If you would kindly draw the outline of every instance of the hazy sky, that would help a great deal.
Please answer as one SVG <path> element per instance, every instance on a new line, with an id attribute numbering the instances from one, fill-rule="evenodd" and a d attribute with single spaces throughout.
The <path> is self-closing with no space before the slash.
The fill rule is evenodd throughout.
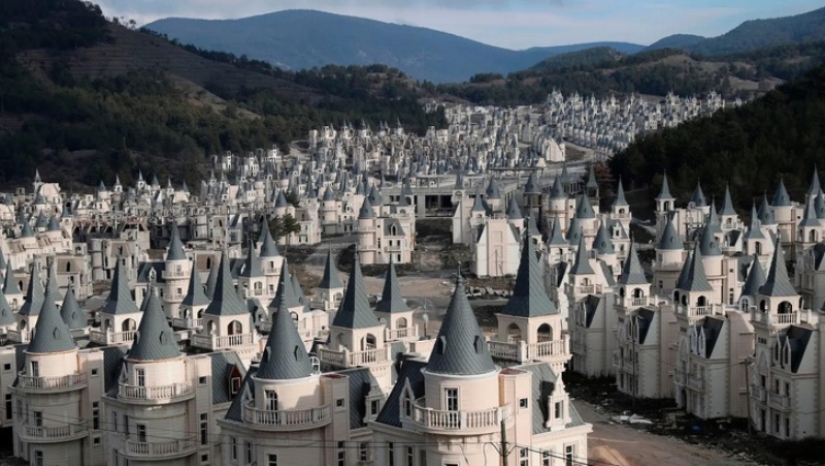
<path id="1" fill-rule="evenodd" d="M 287 9 L 313 9 L 395 23 L 426 27 L 456 34 L 490 44 L 515 49 L 606 40 L 624 41 L 648 44 L 664 36 L 676 33 L 687 33 L 711 36 L 722 34 L 745 20 L 792 15 L 823 7 L 822 0 L 510 0 L 97 0 L 107 16 L 123 16 L 143 24 L 169 16 L 214 19 L 238 18 Z"/>

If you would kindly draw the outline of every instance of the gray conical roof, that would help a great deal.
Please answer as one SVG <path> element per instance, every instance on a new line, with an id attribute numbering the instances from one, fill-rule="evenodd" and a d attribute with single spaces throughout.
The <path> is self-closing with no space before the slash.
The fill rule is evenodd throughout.
<path id="1" fill-rule="evenodd" d="M 700 245 L 702 256 L 718 256 L 722 254 L 720 247 L 713 233 L 713 225 L 709 220 L 705 225 L 700 238 Z"/>
<path id="2" fill-rule="evenodd" d="M 181 305 L 193 307 L 208 305 L 210 301 L 207 297 L 196 266 L 193 264 L 191 271 L 187 292 L 181 303 Z"/>
<path id="3" fill-rule="evenodd" d="M 21 315 L 37 315 L 40 311 L 45 300 L 45 291 L 40 276 L 39 269 L 36 262 L 32 264 L 32 270 L 29 278 L 29 282 L 24 302 L 18 313 Z"/>
<path id="4" fill-rule="evenodd" d="M 495 182 L 495 178 L 491 177 L 487 188 L 485 193 L 487 199 L 500 199 L 501 197 L 500 190 Z"/>
<path id="5" fill-rule="evenodd" d="M 5 258 L 1 248 L 0 251 L 0 269 L 6 269 L 7 265 L 7 260 L 6 262 Z"/>
<path id="6" fill-rule="evenodd" d="M 28 220 L 25 220 L 22 224 L 21 238 L 28 238 L 33 237 L 35 236 L 30 224 Z"/>
<path id="7" fill-rule="evenodd" d="M 578 200 L 575 215 L 576 219 L 595 219 L 595 213 L 588 196 L 583 193 Z"/>
<path id="8" fill-rule="evenodd" d="M 216 283 L 211 302 L 204 312 L 204 314 L 209 315 L 223 316 L 248 314 L 249 312 L 247 307 L 238 295 L 234 286 L 229 266 L 229 259 L 223 251 L 216 279 Z"/>
<path id="9" fill-rule="evenodd" d="M 296 307 L 300 305 L 293 286 L 290 275 L 288 266 L 288 262 L 286 258 L 284 258 L 282 265 L 277 293 L 269 305 L 269 309 L 275 310 L 279 309 L 283 304 L 288 308 Z"/>
<path id="10" fill-rule="evenodd" d="M 524 188 L 524 194 L 541 194 L 541 188 L 538 183 L 535 170 L 531 172 L 527 181 Z"/>
<path id="11" fill-rule="evenodd" d="M 118 256 L 115 261 L 117 261 L 114 276 L 112 281 L 110 293 L 104 306 L 100 312 L 111 315 L 135 313 L 141 312 L 132 298 L 122 257 Z"/>
<path id="12" fill-rule="evenodd" d="M 20 294 L 22 293 L 16 280 L 15 279 L 14 273 L 11 262 L 8 262 L 6 266 L 6 270 L 4 278 L 3 290 L 4 294 Z"/>
<path id="13" fill-rule="evenodd" d="M 392 313 L 393 312 L 405 312 L 410 310 L 401 294 L 401 289 L 398 280 L 393 261 L 391 256 L 384 284 L 382 299 L 377 305 L 375 310 L 378 312 Z"/>
<path id="14" fill-rule="evenodd" d="M 130 361 L 157 361 L 176 358 L 181 355 L 174 333 L 171 328 L 161 307 L 160 301 L 154 291 L 153 287 L 150 287 L 143 307 L 143 311 L 140 323 L 130 350 L 125 357 Z"/>
<path id="15" fill-rule="evenodd" d="M 648 282 L 643 269 L 639 260 L 635 244 L 631 239 L 630 248 L 619 278 L 618 283 L 625 285 L 639 285 L 648 284 Z"/>
<path id="16" fill-rule="evenodd" d="M 213 298 L 215 290 L 217 286 L 217 282 L 218 272 L 221 268 L 218 266 L 213 266 L 210 270 L 207 280 L 205 291 L 207 298 L 211 300 Z"/>
<path id="17" fill-rule="evenodd" d="M 578 219 L 574 217 L 570 222 L 567 232 L 566 237 L 567 242 L 571 245 L 577 245 L 583 237 L 583 232 L 582 227 Z"/>
<path id="18" fill-rule="evenodd" d="M 759 289 L 759 294 L 765 296 L 774 296 L 779 297 L 796 296 L 797 293 L 790 282 L 780 242 L 777 239 L 773 256 L 765 283 Z"/>
<path id="19" fill-rule="evenodd" d="M 279 191 L 276 199 L 275 206 L 277 208 L 285 208 L 289 206 L 289 203 L 284 195 L 283 191 Z"/>
<path id="20" fill-rule="evenodd" d="M 742 290 L 741 295 L 755 297 L 759 291 L 759 289 L 766 283 L 766 277 L 757 255 L 754 255 L 752 264 L 746 280 Z"/>
<path id="21" fill-rule="evenodd" d="M 616 198 L 613 203 L 613 207 L 630 207 L 626 199 L 621 177 L 620 176 L 618 183 L 617 193 Z"/>
<path id="22" fill-rule="evenodd" d="M 187 260 L 184 249 L 183 243 L 182 243 L 179 235 L 178 226 L 173 223 L 172 228 L 171 237 L 167 254 L 166 261 L 178 261 Z"/>
<path id="23" fill-rule="evenodd" d="M 323 276 L 321 281 L 318 286 L 318 288 L 323 289 L 343 288 L 345 286 L 338 275 L 338 270 L 334 260 L 331 247 L 327 255 L 327 259 Z"/>
<path id="24" fill-rule="evenodd" d="M 803 218 L 800 222 L 798 226 L 801 227 L 813 227 L 817 228 L 820 227 L 820 222 L 817 215 L 815 208 L 815 202 L 806 202 L 804 212 Z"/>
<path id="25" fill-rule="evenodd" d="M 811 196 L 817 196 L 821 191 L 821 187 L 818 172 L 816 164 L 812 173 L 811 183 L 810 181 L 809 188 L 807 194 Z"/>
<path id="26" fill-rule="evenodd" d="M 56 264 L 51 260 L 48 266 L 48 272 L 46 285 L 45 290 L 45 299 L 56 303 L 61 301 L 61 294 L 59 288 L 59 286 L 56 269 Z"/>
<path id="27" fill-rule="evenodd" d="M 70 286 L 67 291 L 64 297 L 60 312 L 61 317 L 70 330 L 87 328 L 88 324 L 86 317 L 77 300 L 72 286 Z"/>
<path id="28" fill-rule="evenodd" d="M 286 301 L 282 301 L 272 317 L 272 325 L 257 373 L 254 377 L 269 380 L 284 380 L 301 378 L 310 376 L 313 372 L 313 367 L 304 345 L 289 310 Z M 286 281 L 281 280 L 277 293 L 281 295 L 287 292 L 287 288 L 291 288 Z"/>
<path id="29" fill-rule="evenodd" d="M 683 281 L 678 288 L 684 291 L 697 292 L 708 292 L 714 290 L 707 280 L 706 274 L 704 268 L 700 246 L 697 244 L 694 249 L 693 255 L 685 265 L 687 269 L 684 274 Z"/>
<path id="30" fill-rule="evenodd" d="M 43 300 L 41 308 L 38 313 L 39 314 L 31 340 L 26 350 L 29 353 L 41 354 L 68 351 L 76 349 L 74 341 L 66 324 L 61 317 L 54 302 L 50 300 Z"/>
<path id="31" fill-rule="evenodd" d="M 815 208 L 817 216 L 819 220 L 825 219 L 825 196 L 821 193 L 816 195 L 814 201 Z"/>
<path id="32" fill-rule="evenodd" d="M 562 245 L 566 246 L 569 245 L 563 234 L 561 225 L 559 219 L 558 215 L 555 214 L 552 227 L 552 233 L 549 240 L 548 240 L 547 244 L 551 246 L 555 245 L 559 246 Z"/>
<path id="33" fill-rule="evenodd" d="M 561 180 L 558 175 L 554 180 L 554 182 L 551 188 L 550 195 L 550 199 L 566 199 L 567 195 L 564 190 Z"/>
<path id="34" fill-rule="evenodd" d="M 330 186 L 324 190 L 323 201 L 335 201 L 336 199 L 335 193 L 333 188 Z"/>
<path id="35" fill-rule="evenodd" d="M 261 243 L 260 258 L 280 257 L 280 253 L 278 248 L 272 237 L 266 220 L 263 220 L 261 227 L 261 234 L 259 240 Z"/>
<path id="36" fill-rule="evenodd" d="M 721 223 L 717 214 L 715 204 L 715 200 L 711 201 L 709 213 L 706 222 L 706 227 L 710 229 L 712 233 L 722 233 Z"/>
<path id="37" fill-rule="evenodd" d="M 665 173 L 663 176 L 663 180 L 660 192 L 656 199 L 659 200 L 667 200 L 674 199 L 670 192 L 669 187 L 667 176 Z"/>
<path id="38" fill-rule="evenodd" d="M 680 250 L 684 249 L 684 245 L 674 226 L 670 217 L 668 217 L 661 238 L 657 245 L 657 249 L 662 250 Z"/>
<path id="39" fill-rule="evenodd" d="M 530 318 L 559 313 L 558 309 L 548 296 L 544 281 L 544 277 L 538 261 L 533 243 L 529 236 L 524 236 L 521 258 L 512 295 L 503 309 L 502 314 L 513 316 Z"/>
<path id="40" fill-rule="evenodd" d="M 772 207 L 791 207 L 791 201 L 783 180 L 784 179 L 780 179 L 780 182 L 774 195 L 772 203 Z"/>
<path id="41" fill-rule="evenodd" d="M 332 325 L 337 327 L 354 329 L 380 326 L 381 324 L 372 312 L 370 308 L 360 266 L 358 252 L 355 251 L 352 269 L 346 289 L 344 297 L 338 310 L 334 318 Z"/>
<path id="42" fill-rule="evenodd" d="M 368 197 L 364 197 L 364 200 L 361 207 L 359 211 L 359 219 L 368 219 L 375 218 L 376 216 Z"/>
<path id="43" fill-rule="evenodd" d="M 694 204 L 695 207 L 706 207 L 706 199 L 699 182 L 698 181 L 693 193 L 690 202 Z"/>
<path id="44" fill-rule="evenodd" d="M 47 227 L 47 231 L 51 232 L 55 232 L 60 231 L 60 227 L 55 216 L 51 215 L 49 218 Z"/>
<path id="45" fill-rule="evenodd" d="M 449 375 L 477 375 L 491 373 L 497 369 L 489 352 L 487 343 L 479 327 L 472 309 L 465 293 L 463 281 L 459 273 L 455 290 L 449 305 L 426 368 L 427 372 Z"/>
<path id="46" fill-rule="evenodd" d="M 523 217 L 516 200 L 515 197 L 511 197 L 508 203 L 507 214 L 508 219 L 515 220 L 522 219 Z"/>
<path id="47" fill-rule="evenodd" d="M 246 257 L 243 265 L 239 273 L 239 276 L 247 278 L 252 278 L 263 277 L 264 275 L 262 271 L 260 261 L 256 253 L 254 246 L 250 241 Z"/>
<path id="48" fill-rule="evenodd" d="M 588 178 L 586 182 L 586 188 L 598 188 L 598 184 L 595 176 L 595 172 L 594 165 L 591 163 L 588 170 Z"/>
<path id="49" fill-rule="evenodd" d="M 751 215 L 748 229 L 744 236 L 744 239 L 765 239 L 764 235 L 761 230 L 761 224 L 755 204 L 751 208 Z"/>
<path id="50" fill-rule="evenodd" d="M 723 216 L 733 216 L 737 215 L 735 210 L 733 206 L 733 202 L 731 196 L 729 185 L 726 185 L 724 201 L 721 209 L 719 214 Z"/>
<path id="51" fill-rule="evenodd" d="M 306 299 L 299 281 L 297 272 L 291 275 L 291 282 L 293 290 L 294 295 L 299 304 L 303 306 L 303 312 L 310 312 L 310 309 Z"/>
<path id="52" fill-rule="evenodd" d="M 590 264 L 588 251 L 584 236 L 582 234 L 579 238 L 579 242 L 575 262 L 570 270 L 570 274 L 577 275 L 589 275 L 596 274 Z"/>
<path id="53" fill-rule="evenodd" d="M 762 201 L 760 205 L 759 214 L 759 219 L 762 225 L 766 226 L 776 224 L 776 222 L 767 199 L 767 195 L 763 195 Z"/>
<path id="54" fill-rule="evenodd" d="M 615 249 L 609 232 L 604 222 L 601 222 L 592 246 L 598 255 L 610 255 L 615 254 Z"/>
<path id="55" fill-rule="evenodd" d="M 5 295 L 1 289 L 0 291 L 0 326 L 8 326 L 12 325 L 16 322 L 14 313 Z"/>

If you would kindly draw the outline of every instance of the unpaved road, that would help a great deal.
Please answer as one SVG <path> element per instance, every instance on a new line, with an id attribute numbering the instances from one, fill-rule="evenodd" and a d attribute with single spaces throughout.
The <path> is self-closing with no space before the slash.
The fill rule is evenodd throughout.
<path id="1" fill-rule="evenodd" d="M 688 443 L 677 438 L 653 434 L 624 425 L 612 423 L 609 413 L 596 411 L 594 405 L 577 399 L 574 404 L 582 418 L 593 425 L 593 432 L 588 439 L 589 452 L 593 452 L 596 447 L 605 446 L 615 449 L 633 466 L 697 466 L 701 465 L 724 466 L 755 466 L 755 462 L 748 458 L 732 457 L 721 451 Z M 602 462 L 590 461 L 594 466 L 604 466 Z"/>

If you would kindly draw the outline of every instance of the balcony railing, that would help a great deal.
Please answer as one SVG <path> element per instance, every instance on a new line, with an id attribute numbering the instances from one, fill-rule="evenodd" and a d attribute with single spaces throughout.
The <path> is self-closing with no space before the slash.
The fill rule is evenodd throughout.
<path id="1" fill-rule="evenodd" d="M 423 399 L 419 399 L 413 404 L 410 419 L 414 425 L 423 429 L 444 432 L 464 433 L 469 432 L 494 432 L 499 430 L 501 422 L 509 420 L 511 416 L 511 411 L 509 405 L 477 411 L 459 411 L 437 410 L 425 407 Z"/>
<path id="2" fill-rule="evenodd" d="M 51 427 L 43 426 L 31 426 L 24 423 L 23 431 L 21 436 L 30 441 L 39 442 L 54 442 L 67 440 L 75 438 L 80 438 L 88 434 L 88 428 L 83 424 L 72 424 L 68 425 Z"/>
<path id="3" fill-rule="evenodd" d="M 137 441 L 129 439 L 125 441 L 124 455 L 130 457 L 150 460 L 165 459 L 187 456 L 195 452 L 198 446 L 197 440 L 193 435 L 185 439 L 168 440 L 147 442 L 148 441 Z"/>
<path id="4" fill-rule="evenodd" d="M 203 326 L 203 318 L 172 318 L 172 326 L 175 328 L 194 330 L 201 329 Z"/>
<path id="5" fill-rule="evenodd" d="M 753 311 L 751 315 L 754 322 L 759 322 L 766 325 L 798 325 L 801 320 L 801 311 L 795 311 L 787 313 L 775 314 L 769 312 Z"/>
<path id="6" fill-rule="evenodd" d="M 790 398 L 789 396 L 771 392 L 768 392 L 768 404 L 773 408 L 781 410 L 790 410 Z"/>
<path id="7" fill-rule="evenodd" d="M 85 373 L 77 373 L 63 376 L 43 376 L 39 377 L 24 375 L 19 375 L 19 381 L 18 388 L 28 391 L 63 391 L 82 388 L 86 386 L 87 381 Z"/>
<path id="8" fill-rule="evenodd" d="M 250 333 L 245 334 L 229 335 L 224 336 L 193 334 L 191 342 L 193 346 L 209 350 L 217 350 L 254 344 L 256 334 Z"/>
<path id="9" fill-rule="evenodd" d="M 124 384 L 119 384 L 118 391 L 118 397 L 122 399 L 141 401 L 154 401 L 159 402 L 172 401 L 187 398 L 194 394 L 194 387 L 188 383 L 179 383 L 170 385 L 156 386 L 140 386 Z"/>
<path id="10" fill-rule="evenodd" d="M 373 349 L 356 352 L 343 351 L 339 352 L 323 348 L 318 351 L 318 357 L 322 363 L 342 367 L 353 367 L 379 363 L 383 363 L 388 361 L 388 348 Z"/>
<path id="11" fill-rule="evenodd" d="M 331 409 L 329 405 L 316 408 L 289 410 L 268 410 L 256 408 L 253 400 L 245 404 L 243 408 L 243 418 L 245 423 L 265 427 L 269 430 L 302 430 L 323 427 L 331 422 Z"/>
<path id="12" fill-rule="evenodd" d="M 90 335 L 90 340 L 94 343 L 102 345 L 132 344 L 136 331 L 113 332 L 109 332 L 97 330 L 91 330 Z"/>
<path id="13" fill-rule="evenodd" d="M 7 337 L 8 340 L 13 342 L 20 343 L 28 343 L 31 339 L 31 331 L 27 330 L 8 330 Z"/>
<path id="14" fill-rule="evenodd" d="M 700 317 L 712 315 L 724 315 L 724 310 L 723 306 L 719 305 L 695 306 L 681 306 L 677 306 L 677 313 L 687 317 Z"/>
<path id="15" fill-rule="evenodd" d="M 492 340 L 488 342 L 488 347 L 490 352 L 493 357 L 500 359 L 519 362 L 523 362 L 536 359 L 555 357 L 564 357 L 569 356 L 567 340 L 563 339 L 530 344 L 521 341 L 509 342 L 503 342 Z"/>
<path id="16" fill-rule="evenodd" d="M 169 279 L 182 279 L 189 278 L 190 274 L 183 270 L 179 271 L 171 270 L 164 270 L 161 275 L 164 280 Z"/>
<path id="17" fill-rule="evenodd" d="M 680 370 L 675 370 L 674 373 L 674 379 L 675 383 L 681 386 L 685 386 L 686 377 L 684 372 Z"/>
<path id="18" fill-rule="evenodd" d="M 409 338 L 418 338 L 418 328 L 415 326 L 411 327 L 394 329 L 387 329 L 386 340 L 389 341 L 404 339 Z"/>

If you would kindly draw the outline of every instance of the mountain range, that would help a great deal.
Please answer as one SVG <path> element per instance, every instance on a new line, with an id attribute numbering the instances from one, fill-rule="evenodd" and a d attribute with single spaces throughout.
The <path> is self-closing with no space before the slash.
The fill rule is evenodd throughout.
<path id="1" fill-rule="evenodd" d="M 746 52 L 787 43 L 797 43 L 825 39 L 825 7 L 803 14 L 781 18 L 747 21 L 723 35 L 711 38 L 687 34 L 679 34 L 666 37 L 649 46 L 623 42 L 603 42 L 547 47 L 537 47 L 518 51 L 488 45 L 458 36 L 430 29 L 389 23 L 310 10 L 288 10 L 246 18 L 229 20 L 209 20 L 178 18 L 163 19 L 146 25 L 146 29 L 160 33 L 183 44 L 191 44 L 205 50 L 217 50 L 264 61 L 283 68 L 296 70 L 332 64 L 341 65 L 366 65 L 378 63 L 397 68 L 413 78 L 439 83 L 464 81 L 479 73 L 507 74 L 529 68 L 554 56 L 595 48 L 609 47 L 622 54 L 632 54 L 645 50 L 675 48 L 704 55 L 716 55 Z"/>

